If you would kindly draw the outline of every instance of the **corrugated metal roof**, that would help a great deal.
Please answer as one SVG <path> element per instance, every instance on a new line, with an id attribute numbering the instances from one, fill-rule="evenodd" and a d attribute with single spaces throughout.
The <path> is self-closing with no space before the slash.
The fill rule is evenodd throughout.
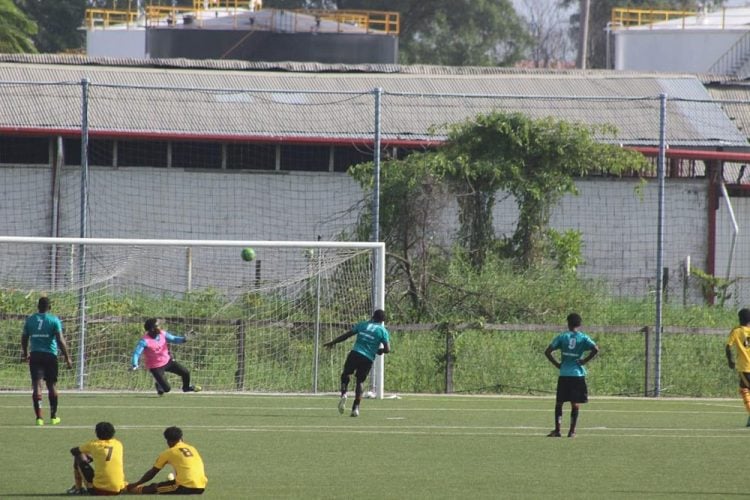
<path id="1" fill-rule="evenodd" d="M 80 126 L 80 81 L 85 78 L 91 82 L 89 126 L 92 130 L 128 132 L 143 134 L 204 134 L 212 136 L 267 137 L 279 140 L 289 136 L 340 139 L 370 139 L 374 133 L 374 89 L 382 88 L 382 136 L 384 140 L 422 140 L 434 138 L 429 129 L 437 125 L 457 122 L 490 110 L 520 111 L 536 117 L 549 116 L 591 124 L 612 124 L 619 130 L 615 141 L 627 144 L 652 145 L 659 143 L 659 95 L 666 93 L 670 99 L 667 123 L 667 138 L 670 145 L 684 147 L 743 147 L 748 143 L 694 75 L 598 71 L 379 65 L 331 65 L 312 63 L 266 63 L 235 61 L 140 60 L 41 55 L 0 55 L 0 128 L 75 128 Z M 48 85 L 54 82 L 66 82 L 71 85 Z"/>

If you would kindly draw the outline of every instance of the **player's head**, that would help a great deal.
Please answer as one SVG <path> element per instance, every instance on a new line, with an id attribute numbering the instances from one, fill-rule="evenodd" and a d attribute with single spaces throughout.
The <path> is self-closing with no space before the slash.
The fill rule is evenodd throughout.
<path id="1" fill-rule="evenodd" d="M 384 310 L 380 309 L 374 311 L 372 318 L 373 321 L 376 322 L 381 323 L 385 322 L 386 317 L 385 314 Z"/>
<path id="2" fill-rule="evenodd" d="M 159 329 L 159 322 L 157 318 L 148 318 L 144 323 L 144 328 L 147 332 L 158 331 Z"/>
<path id="3" fill-rule="evenodd" d="M 567 324 L 569 329 L 572 330 L 581 326 L 582 324 L 582 319 L 580 315 L 576 313 L 572 313 L 567 316 Z"/>
<path id="4" fill-rule="evenodd" d="M 746 325 L 750 323 L 750 309 L 746 308 L 742 308 L 738 313 L 739 321 L 741 325 Z"/>
<path id="5" fill-rule="evenodd" d="M 95 427 L 95 432 L 98 439 L 103 440 L 108 440 L 113 438 L 115 434 L 115 428 L 111 423 L 107 422 L 98 422 Z"/>
<path id="6" fill-rule="evenodd" d="M 50 310 L 50 299 L 47 297 L 41 297 L 38 301 L 37 308 L 38 306 L 38 311 L 42 313 L 46 312 Z"/>
<path id="7" fill-rule="evenodd" d="M 183 434 L 181 428 L 174 426 L 166 428 L 163 434 L 165 439 L 169 443 L 175 443 L 181 441 Z"/>

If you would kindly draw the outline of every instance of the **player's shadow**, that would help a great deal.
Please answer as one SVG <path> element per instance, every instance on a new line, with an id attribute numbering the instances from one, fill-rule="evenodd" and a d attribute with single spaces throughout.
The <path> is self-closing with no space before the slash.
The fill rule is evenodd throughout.
<path id="1" fill-rule="evenodd" d="M 64 492 L 62 493 L 18 493 L 16 494 L 12 493 L 8 493 L 7 496 L 3 496 L 2 498 L 22 498 L 27 497 L 31 498 L 52 497 L 71 497 L 71 495 Z"/>

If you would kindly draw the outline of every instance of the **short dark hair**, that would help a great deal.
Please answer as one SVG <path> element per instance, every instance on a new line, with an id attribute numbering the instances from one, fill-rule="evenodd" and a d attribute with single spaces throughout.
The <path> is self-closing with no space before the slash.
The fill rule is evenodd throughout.
<path id="1" fill-rule="evenodd" d="M 738 313 L 739 321 L 741 325 L 747 325 L 750 321 L 750 309 L 746 308 L 742 308 Z"/>
<path id="2" fill-rule="evenodd" d="M 147 332 L 148 331 L 152 330 L 157 324 L 159 319 L 155 318 L 148 318 L 144 323 L 144 328 Z"/>
<path id="3" fill-rule="evenodd" d="M 50 300 L 49 298 L 45 296 L 46 297 L 40 297 L 38 301 L 37 307 L 39 312 L 45 312 L 49 310 L 50 308 Z"/>
<path id="4" fill-rule="evenodd" d="M 372 317 L 373 321 L 378 322 L 384 322 L 386 318 L 385 312 L 381 309 L 376 309 L 378 310 L 375 310 Z"/>
<path id="5" fill-rule="evenodd" d="M 95 427 L 95 432 L 97 437 L 102 440 L 108 440 L 113 438 L 115 434 L 115 428 L 111 423 L 107 422 L 98 422 Z"/>
<path id="6" fill-rule="evenodd" d="M 163 434 L 165 439 L 169 442 L 176 442 L 181 440 L 183 435 L 182 430 L 178 427 L 173 426 L 166 428 Z"/>
<path id="7" fill-rule="evenodd" d="M 581 326 L 582 322 L 582 319 L 580 315 L 576 313 L 572 313 L 567 316 L 567 320 L 568 328 L 572 330 L 573 329 Z"/>

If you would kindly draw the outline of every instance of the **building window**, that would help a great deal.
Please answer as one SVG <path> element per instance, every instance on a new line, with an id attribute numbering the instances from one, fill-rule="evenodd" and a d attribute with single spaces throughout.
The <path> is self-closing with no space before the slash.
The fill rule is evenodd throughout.
<path id="1" fill-rule="evenodd" d="M 112 166 L 113 158 L 113 147 L 114 141 L 108 140 L 90 139 L 88 143 L 88 164 L 92 166 Z M 80 138 L 65 138 L 63 141 L 63 146 L 64 164 L 71 166 L 81 166 L 81 146 L 82 142 Z"/>
<path id="2" fill-rule="evenodd" d="M 138 141 L 120 140 L 117 144 L 117 166 L 130 167 L 139 167 L 143 166 L 148 167 L 168 167 L 168 143 L 164 141 Z"/>
<path id="3" fill-rule="evenodd" d="M 356 165 L 362 163 L 374 161 L 374 155 L 371 147 L 364 146 L 352 146 L 348 147 L 334 147 L 334 172 L 346 172 L 350 166 Z"/>
<path id="4" fill-rule="evenodd" d="M 331 159 L 331 146 L 284 145 L 280 147 L 280 169 L 284 171 L 330 171 L 329 167 Z"/>
<path id="5" fill-rule="evenodd" d="M 22 137 L 0 136 L 0 164 L 49 164 L 49 146 L 50 140 L 46 137 Z"/>
<path id="6" fill-rule="evenodd" d="M 276 162 L 276 146 L 268 144 L 252 144 L 230 143 L 226 145 L 226 168 L 234 170 L 242 169 L 251 170 L 275 170 Z"/>
<path id="7" fill-rule="evenodd" d="M 222 168 L 222 146 L 220 143 L 208 142 L 172 142 L 172 160 L 171 167 L 177 168 L 194 169 L 218 169 Z"/>

